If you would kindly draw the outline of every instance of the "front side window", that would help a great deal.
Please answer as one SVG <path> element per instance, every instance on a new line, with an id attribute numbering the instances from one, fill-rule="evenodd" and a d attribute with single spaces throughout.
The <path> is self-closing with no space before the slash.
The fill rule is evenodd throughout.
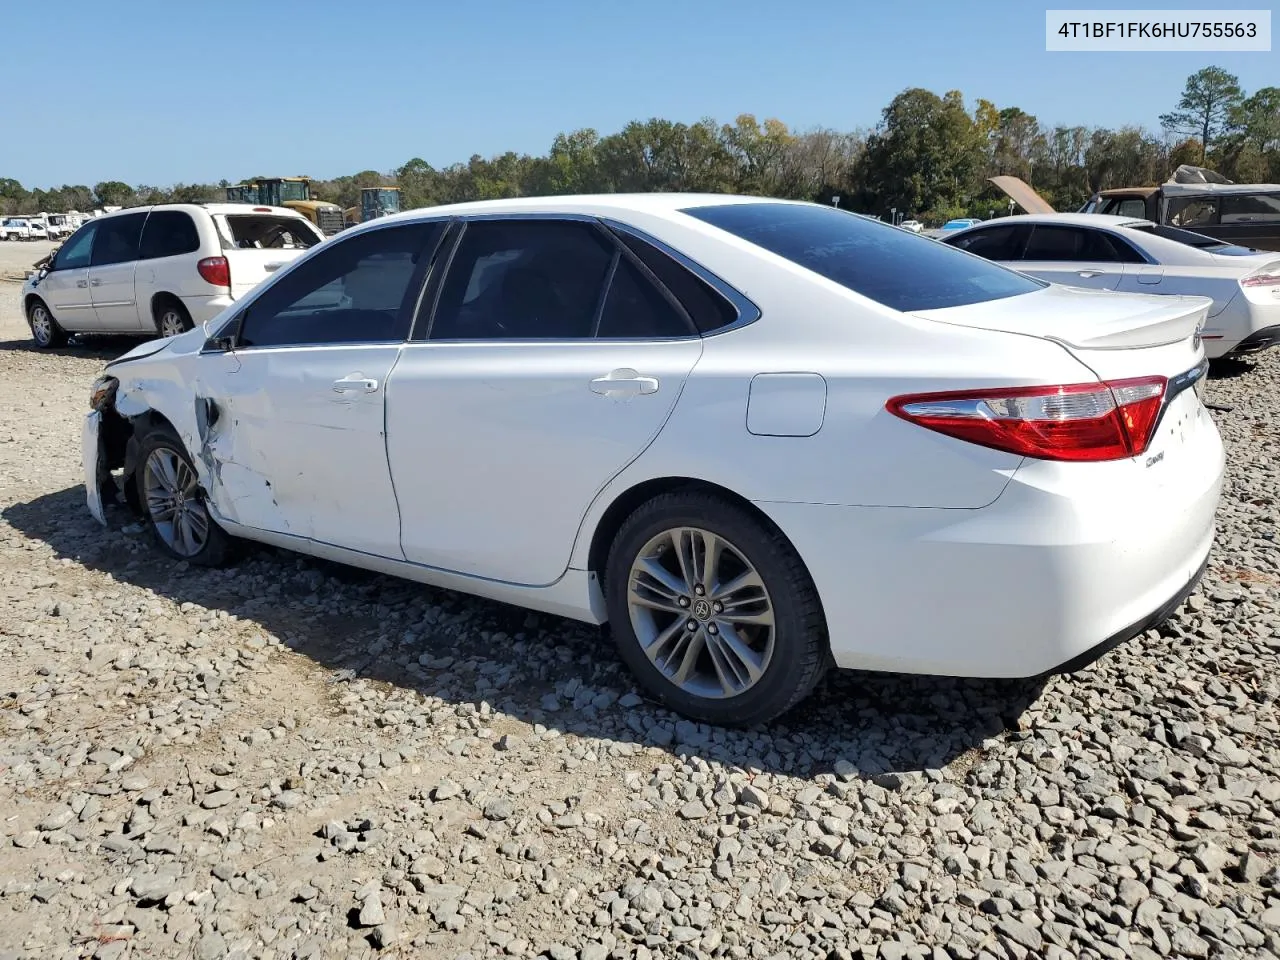
<path id="1" fill-rule="evenodd" d="M 53 269 L 59 270 L 85 268 L 89 266 L 94 240 L 98 225 L 97 223 L 90 223 L 83 226 L 67 240 L 59 250 L 54 260 Z"/>
<path id="2" fill-rule="evenodd" d="M 285 346 L 343 343 L 399 342 L 407 337 L 422 278 L 445 227 L 442 222 L 410 224 L 373 230 L 338 242 L 280 278 L 251 303 L 241 321 L 236 345 L 246 347 Z"/>
<path id="3" fill-rule="evenodd" d="M 468 223 L 453 256 L 439 297 L 429 335 L 431 340 L 582 339 L 591 337 L 606 278 L 616 252 L 597 227 L 586 222 L 547 220 L 482 220 Z"/>
<path id="4" fill-rule="evenodd" d="M 145 212 L 116 216 L 102 220 L 99 224 L 91 260 L 91 266 L 101 266 L 138 260 L 140 240 L 146 216 Z"/>
<path id="5" fill-rule="evenodd" d="M 1280 223 L 1280 194 L 1232 194 L 1221 196 L 1221 223 Z"/>
<path id="6" fill-rule="evenodd" d="M 967 256 L 945 244 L 849 212 L 817 204 L 750 202 L 685 208 L 682 212 L 749 242 L 886 307 L 905 312 L 961 306 L 1030 293 L 1045 288 L 1043 283 L 992 263 Z"/>
<path id="7" fill-rule="evenodd" d="M 139 259 L 153 259 L 188 254 L 199 250 L 200 242 L 196 225 L 191 216 L 184 211 L 155 211 L 147 219 L 142 232 L 139 254 Z"/>

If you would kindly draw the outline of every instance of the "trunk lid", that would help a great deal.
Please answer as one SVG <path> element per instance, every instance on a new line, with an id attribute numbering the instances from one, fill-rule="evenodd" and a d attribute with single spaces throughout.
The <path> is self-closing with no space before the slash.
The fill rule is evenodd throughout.
<path id="1" fill-rule="evenodd" d="M 215 217 L 225 256 L 229 262 L 232 299 L 240 299 L 273 274 L 324 239 L 310 222 L 296 214 L 275 211 L 270 213 L 225 214 Z"/>
<path id="2" fill-rule="evenodd" d="M 1059 343 L 1103 380 L 1159 375 L 1172 379 L 1197 366 L 1204 356 L 1199 334 L 1212 303 L 1209 298 L 1117 293 L 1058 286 L 1051 286 L 1039 292 L 963 306 L 919 312 L 915 315 L 927 320 L 1043 338 Z"/>

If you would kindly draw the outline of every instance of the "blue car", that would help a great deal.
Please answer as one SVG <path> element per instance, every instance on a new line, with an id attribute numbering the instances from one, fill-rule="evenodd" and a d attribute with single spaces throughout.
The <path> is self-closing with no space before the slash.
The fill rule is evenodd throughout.
<path id="1" fill-rule="evenodd" d="M 983 220 L 975 218 L 961 218 L 951 220 L 947 222 L 942 226 L 941 230 L 948 231 L 963 229 L 979 224 Z"/>

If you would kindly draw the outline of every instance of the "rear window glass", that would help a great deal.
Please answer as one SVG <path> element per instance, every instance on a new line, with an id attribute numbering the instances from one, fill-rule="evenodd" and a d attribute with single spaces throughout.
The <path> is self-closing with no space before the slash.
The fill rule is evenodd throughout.
<path id="1" fill-rule="evenodd" d="M 645 265 L 685 308 L 700 332 L 707 333 L 728 325 L 738 319 L 738 310 L 711 286 L 665 253 L 646 242 L 624 231 L 617 231 L 616 235 Z"/>
<path id="2" fill-rule="evenodd" d="M 1229 194 L 1222 197 L 1221 208 L 1221 223 L 1280 223 L 1280 194 Z"/>
<path id="3" fill-rule="evenodd" d="M 322 239 L 308 222 L 297 218 L 272 215 L 229 215 L 225 217 L 226 228 L 223 232 L 224 246 L 233 249 L 304 249 L 312 247 Z"/>
<path id="4" fill-rule="evenodd" d="M 945 308 L 990 301 L 1037 291 L 1045 284 L 930 239 L 838 209 L 814 204 L 745 203 L 686 208 L 683 212 L 741 238 L 816 273 L 878 303 L 902 312 Z"/>
<path id="5" fill-rule="evenodd" d="M 1144 232 L 1187 245 L 1211 254 L 1236 256 L 1245 255 L 1253 255 L 1257 253 L 1256 249 L 1225 242 L 1221 240 L 1191 231 L 1163 225 L 1132 225 L 1127 228 Z"/>

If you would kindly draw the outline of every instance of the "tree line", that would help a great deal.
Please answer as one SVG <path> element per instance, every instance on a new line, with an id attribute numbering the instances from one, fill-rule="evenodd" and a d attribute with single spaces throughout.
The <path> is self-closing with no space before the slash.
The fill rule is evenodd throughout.
<path id="1" fill-rule="evenodd" d="M 603 136 L 589 127 L 557 135 L 544 156 L 510 152 L 438 168 L 417 157 L 391 172 L 367 171 L 312 183 L 313 196 L 347 207 L 359 204 L 360 188 L 393 183 L 401 187 L 404 208 L 473 200 L 540 195 L 650 191 L 728 192 L 812 200 L 885 217 L 892 211 L 934 222 L 960 216 L 985 217 L 1008 210 L 1008 201 L 987 179 L 1005 173 L 1023 178 L 1059 210 L 1077 209 L 1098 189 L 1162 183 L 1179 163 L 1204 165 L 1237 182 L 1280 182 L 1280 87 L 1265 87 L 1248 96 L 1235 77 L 1220 67 L 1208 67 L 1190 76 L 1172 110 L 1161 116 L 1159 132 L 1140 127 L 1047 126 L 1016 106 L 1002 107 L 982 98 L 969 108 L 959 90 L 938 94 L 918 87 L 895 96 L 873 129 L 847 132 L 825 128 L 795 131 L 779 120 L 743 114 L 728 124 L 706 118 L 690 124 L 655 118 L 630 122 L 622 130 Z M 0 215 L 223 199 L 228 180 L 217 184 L 133 185 L 116 181 L 28 190 L 15 180 L 0 178 Z"/>

